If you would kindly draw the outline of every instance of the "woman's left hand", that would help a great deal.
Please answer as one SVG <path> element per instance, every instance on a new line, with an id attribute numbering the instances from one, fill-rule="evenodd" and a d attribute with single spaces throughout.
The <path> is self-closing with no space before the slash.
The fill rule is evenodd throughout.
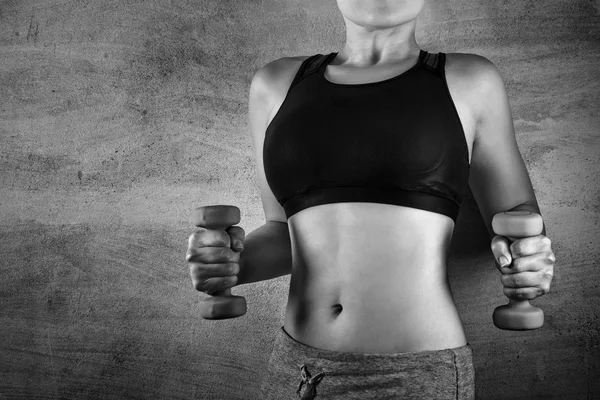
<path id="1" fill-rule="evenodd" d="M 543 235 L 521 238 L 512 242 L 506 237 L 497 235 L 492 239 L 491 248 L 498 268 L 502 274 L 501 281 L 504 287 L 504 294 L 509 298 L 517 300 L 532 300 L 549 292 L 552 279 L 555 260 L 555 256 L 551 248 L 551 240 Z M 501 257 L 505 256 L 506 260 Z"/>

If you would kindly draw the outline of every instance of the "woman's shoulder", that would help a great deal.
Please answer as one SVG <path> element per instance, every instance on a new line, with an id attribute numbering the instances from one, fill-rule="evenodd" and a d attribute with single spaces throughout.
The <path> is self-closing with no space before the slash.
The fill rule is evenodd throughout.
<path id="1" fill-rule="evenodd" d="M 497 69 L 493 62 L 484 56 L 472 53 L 446 53 L 446 64 L 445 69 L 461 71 L 466 75 L 488 73 L 492 70 L 497 70 Z"/>
<path id="2" fill-rule="evenodd" d="M 445 73 L 447 82 L 466 99 L 476 105 L 481 103 L 482 99 L 489 99 L 497 94 L 506 92 L 504 81 L 498 68 L 487 58 L 481 55 L 469 53 L 446 53 Z"/>
<path id="3" fill-rule="evenodd" d="M 298 56 L 282 57 L 268 62 L 261 67 L 254 73 L 253 82 L 256 82 L 256 86 L 260 85 L 263 91 L 271 93 L 276 92 L 285 91 L 285 87 L 289 85 L 303 62 L 307 59 L 313 56 L 307 55 L 302 56 Z"/>
<path id="4" fill-rule="evenodd" d="M 507 92 L 501 73 L 491 60 L 481 55 L 469 53 L 447 53 L 445 69 L 446 80 L 451 91 L 471 110 L 475 120 L 480 120 L 494 114 L 499 114 L 499 110 L 503 110 L 509 107 Z"/>
<path id="5" fill-rule="evenodd" d="M 265 64 L 261 69 L 264 70 L 264 73 L 273 79 L 277 80 L 283 78 L 287 75 L 293 74 L 299 69 L 301 65 L 304 61 L 313 56 L 307 55 L 297 56 L 282 57 L 271 61 Z"/>
<path id="6" fill-rule="evenodd" d="M 291 69 L 298 68 L 302 62 L 312 56 L 305 55 L 303 56 L 296 56 L 282 57 L 268 62 L 258 69 L 257 73 L 260 72 L 264 75 L 274 76 L 275 77 L 283 73 L 284 74 Z"/>
<path id="7" fill-rule="evenodd" d="M 500 72 L 493 62 L 484 56 L 472 53 L 445 53 L 446 57 L 445 70 L 447 75 L 451 75 L 455 79 L 468 82 L 471 84 L 498 84 L 498 80 L 502 80 Z"/>

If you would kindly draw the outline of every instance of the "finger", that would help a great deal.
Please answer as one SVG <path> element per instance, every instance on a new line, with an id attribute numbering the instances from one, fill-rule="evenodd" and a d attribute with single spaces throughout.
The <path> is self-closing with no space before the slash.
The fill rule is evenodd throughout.
<path id="1" fill-rule="evenodd" d="M 535 288 L 540 289 L 540 293 L 537 294 L 537 296 L 548 293 L 550 291 L 551 281 L 551 276 L 545 273 L 545 271 L 540 271 L 536 272 L 527 272 L 511 275 L 504 275 L 500 278 L 505 289 L 531 289 Z"/>
<path id="2" fill-rule="evenodd" d="M 244 243 L 245 237 L 245 232 L 243 228 L 239 226 L 231 226 L 225 231 L 229 234 L 231 243 L 231 248 L 236 251 L 242 251 Z"/>
<path id="3" fill-rule="evenodd" d="M 188 248 L 194 247 L 198 248 L 203 247 L 230 247 L 230 236 L 224 231 L 203 229 L 203 228 L 196 231 L 189 236 L 188 241 Z"/>
<path id="4" fill-rule="evenodd" d="M 518 239 L 510 245 L 510 250 L 513 257 L 514 258 L 530 255 L 546 251 L 550 246 L 550 239 L 543 235 L 536 235 L 538 236 L 527 237 Z"/>
<path id="5" fill-rule="evenodd" d="M 504 287 L 511 288 L 534 287 L 541 287 L 541 283 L 544 278 L 544 274 L 540 271 L 534 272 L 528 271 L 514 274 L 507 274 L 501 276 L 501 281 Z"/>
<path id="6" fill-rule="evenodd" d="M 190 263 L 190 274 L 192 279 L 203 280 L 214 277 L 223 277 L 227 276 L 236 275 L 239 273 L 239 263 L 224 263 L 212 264 L 194 263 Z"/>
<path id="7" fill-rule="evenodd" d="M 220 280 L 235 277 L 237 282 L 237 275 L 217 276 L 207 278 L 206 279 L 198 269 L 190 268 L 190 275 L 192 279 L 192 284 L 196 290 L 201 291 L 214 290 L 212 291 L 218 290 Z"/>
<path id="8" fill-rule="evenodd" d="M 215 277 L 207 279 L 204 283 L 204 292 L 211 295 L 219 291 L 233 287 L 237 284 L 237 275 L 225 277 Z"/>
<path id="9" fill-rule="evenodd" d="M 506 237 L 499 235 L 495 235 L 491 242 L 491 249 L 495 259 L 497 268 L 501 268 L 504 266 L 508 265 L 512 262 L 512 258 L 509 247 L 510 243 Z"/>
<path id="10" fill-rule="evenodd" d="M 536 298 L 544 294 L 544 290 L 539 287 L 534 287 L 512 288 L 508 288 L 504 287 L 503 290 L 505 296 L 512 299 L 517 300 L 531 300 Z"/>
<path id="11" fill-rule="evenodd" d="M 235 252 L 228 247 L 189 247 L 186 253 L 186 262 L 196 262 L 208 264 L 227 263 L 232 262 L 236 263 L 239 262 L 240 254 Z"/>
<path id="12" fill-rule="evenodd" d="M 500 272 L 503 274 L 511 274 L 520 273 L 526 271 L 538 271 L 545 268 L 552 264 L 546 253 L 536 253 L 536 254 L 513 259 L 512 264 L 500 268 Z"/>

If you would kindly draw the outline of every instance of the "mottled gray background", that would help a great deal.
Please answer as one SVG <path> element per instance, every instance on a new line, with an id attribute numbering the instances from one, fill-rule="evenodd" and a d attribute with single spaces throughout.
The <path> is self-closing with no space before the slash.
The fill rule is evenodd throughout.
<path id="1" fill-rule="evenodd" d="M 339 51 L 344 42 L 344 25 L 334 0 L 207 0 L 203 1 L 17 0 L 0 2 L 0 399 L 255 399 L 277 329 L 282 325 L 290 276 L 232 289 L 248 299 L 248 313 L 240 319 L 209 322 L 198 317 L 198 301 L 205 296 L 192 289 L 185 257 L 192 210 L 202 204 L 236 204 L 242 211 L 241 225 L 248 233 L 265 223 L 255 176 L 252 142 L 247 123 L 247 99 L 251 77 L 259 67 L 276 58 Z M 473 350 L 478 399 L 600 399 L 599 164 L 600 1 L 596 0 L 431 0 L 418 25 L 417 38 L 421 47 L 432 52 L 473 52 L 491 59 L 502 72 L 511 100 L 518 143 L 528 167 L 557 259 L 551 292 L 533 302 L 547 313 L 543 328 L 527 332 L 500 331 L 491 324 L 493 309 L 506 301 L 473 197 L 467 197 L 457 223 L 450 266 L 451 285 Z"/>

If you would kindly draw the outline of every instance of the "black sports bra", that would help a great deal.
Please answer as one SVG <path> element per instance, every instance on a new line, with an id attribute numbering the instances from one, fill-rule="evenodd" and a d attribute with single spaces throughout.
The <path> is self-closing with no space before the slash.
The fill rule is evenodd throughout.
<path id="1" fill-rule="evenodd" d="M 266 129 L 263 147 L 263 161 L 267 182 L 288 218 L 300 211 L 313 206 L 341 202 L 372 202 L 410 207 L 442 214 L 456 220 L 469 177 L 469 160 L 468 149 L 462 125 L 447 86 L 444 69 L 445 53 L 431 54 L 421 49 L 417 64 L 401 74 L 381 81 L 361 84 L 341 84 L 328 81 L 324 75 L 325 68 L 338 53 L 312 55 L 303 61 L 292 82 L 283 103 Z"/>

